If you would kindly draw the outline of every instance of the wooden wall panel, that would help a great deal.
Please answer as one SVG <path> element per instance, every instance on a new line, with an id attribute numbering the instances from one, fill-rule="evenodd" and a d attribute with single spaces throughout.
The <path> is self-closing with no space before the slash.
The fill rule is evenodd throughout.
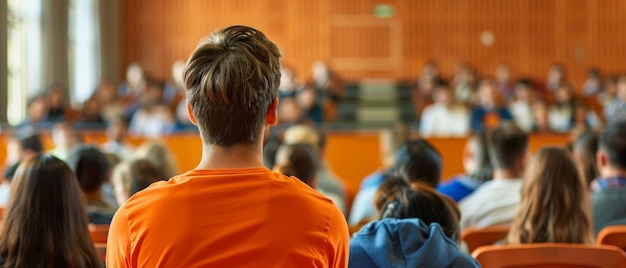
<path id="1" fill-rule="evenodd" d="M 247 24 L 264 31 L 281 49 L 285 63 L 294 67 L 303 78 L 308 79 L 310 64 L 317 59 L 327 60 L 345 79 L 357 79 L 373 77 L 388 77 L 398 79 L 413 79 L 419 74 L 423 64 L 431 58 L 439 62 L 443 75 L 449 76 L 460 61 L 477 67 L 481 73 L 492 77 L 495 65 L 503 61 L 512 64 L 514 76 L 528 76 L 544 82 L 548 66 L 555 61 L 565 63 L 575 85 L 581 85 L 587 69 L 597 66 L 608 73 L 626 72 L 626 64 L 622 63 L 626 56 L 626 1 L 614 0 L 540 0 L 514 1 L 490 0 L 463 1 L 449 0 L 392 0 L 384 2 L 395 7 L 395 16 L 384 19 L 373 17 L 373 8 L 382 2 L 375 0 L 334 1 L 330 0 L 307 1 L 301 0 L 235 0 L 231 1 L 203 0 L 171 1 L 167 0 L 129 0 L 122 3 L 122 55 L 120 75 L 130 62 L 136 61 L 144 65 L 147 71 L 163 79 L 170 78 L 170 66 L 175 60 L 187 58 L 199 39 L 213 30 L 230 24 Z M 489 46 L 482 45 L 479 37 L 486 31 L 493 33 L 495 42 Z"/>

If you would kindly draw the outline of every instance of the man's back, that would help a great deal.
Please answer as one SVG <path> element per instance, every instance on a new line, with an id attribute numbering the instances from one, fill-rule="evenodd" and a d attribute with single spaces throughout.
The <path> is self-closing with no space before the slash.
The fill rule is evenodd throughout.
<path id="1" fill-rule="evenodd" d="M 621 225 L 626 224 L 626 187 L 615 188 L 603 189 L 592 194 L 591 199 L 592 207 L 594 232 L 596 235 L 605 227 L 613 225 Z"/>
<path id="2" fill-rule="evenodd" d="M 521 200 L 522 179 L 499 179 L 491 181 L 485 183 L 470 195 L 465 198 L 459 205 L 461 212 L 460 228 L 464 229 L 468 227 L 480 228 L 487 227 L 492 225 L 508 223 L 514 218 Z"/>
<path id="3" fill-rule="evenodd" d="M 132 197 L 117 213 L 112 224 L 108 242 L 107 265 L 113 267 L 274 267 L 346 267 L 348 258 L 349 235 L 344 217 L 332 202 L 295 178 L 289 178 L 262 168 L 247 168 L 243 169 L 203 170 L 190 171 L 167 182 L 159 182 Z"/>

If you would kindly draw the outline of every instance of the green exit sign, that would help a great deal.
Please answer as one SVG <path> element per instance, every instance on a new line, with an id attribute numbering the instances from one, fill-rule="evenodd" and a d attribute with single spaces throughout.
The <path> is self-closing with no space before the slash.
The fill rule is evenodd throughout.
<path id="1" fill-rule="evenodd" d="M 381 4 L 374 6 L 373 13 L 375 17 L 382 18 L 391 18 L 395 16 L 395 8 L 393 5 L 387 4 Z"/>

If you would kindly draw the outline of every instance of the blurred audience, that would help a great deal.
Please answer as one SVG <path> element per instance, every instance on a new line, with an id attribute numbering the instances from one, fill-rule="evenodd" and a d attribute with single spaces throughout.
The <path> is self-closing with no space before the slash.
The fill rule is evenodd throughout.
<path id="1" fill-rule="evenodd" d="M 493 175 L 493 169 L 489 158 L 488 151 L 489 150 L 487 133 L 484 130 L 473 134 L 468 140 L 462 153 L 463 165 L 466 174 L 454 176 L 438 186 L 437 191 L 451 198 L 457 202 L 459 202 L 472 193 L 484 183 L 491 180 Z"/>
<path id="2" fill-rule="evenodd" d="M 131 134 L 152 137 L 159 137 L 165 134 L 170 134 L 174 132 L 176 124 L 174 116 L 170 109 L 162 102 L 164 86 L 163 82 L 154 81 L 150 80 L 146 85 L 144 94 L 140 95 L 138 98 L 139 109 L 134 113 L 130 122 L 129 131 Z"/>
<path id="3" fill-rule="evenodd" d="M 111 180 L 114 190 L 116 201 L 120 205 L 125 203 L 128 199 L 136 193 L 146 188 L 154 182 L 164 180 L 166 179 L 161 170 L 150 161 L 143 159 L 137 159 L 135 160 L 130 160 L 119 163 L 114 169 L 112 173 Z"/>
<path id="4" fill-rule="evenodd" d="M 309 144 L 315 148 L 320 159 L 320 161 L 317 172 L 318 180 L 317 190 L 331 199 L 344 214 L 347 215 L 346 201 L 347 195 L 346 189 L 342 179 L 339 178 L 333 173 L 329 163 L 325 160 L 326 136 L 321 130 L 318 130 L 311 126 L 305 125 L 295 125 L 287 129 L 284 134 L 283 141 L 286 144 L 305 143 Z"/>
<path id="5" fill-rule="evenodd" d="M 578 171 L 576 164 L 566 149 L 554 147 L 544 147 L 539 150 L 531 160 L 525 173 L 520 205 L 516 215 L 511 225 L 510 231 L 506 243 L 511 244 L 544 243 L 560 243 L 593 244 L 594 238 L 590 208 L 588 186 Z"/>
<path id="6" fill-rule="evenodd" d="M 23 134 L 23 136 L 12 137 L 8 142 L 6 148 L 7 152 L 3 169 L 3 179 L 0 185 L 0 207 L 6 206 L 10 197 L 11 186 L 15 173 L 21 162 L 43 152 L 43 145 L 38 134 Z"/>
<path id="7" fill-rule="evenodd" d="M 458 104 L 454 102 L 452 90 L 444 83 L 438 83 L 433 90 L 433 95 L 434 103 L 424 108 L 422 112 L 420 123 L 420 134 L 426 137 L 433 136 L 441 137 L 452 136 L 466 136 L 469 130 L 469 114 L 465 106 Z M 447 122 L 444 124 L 441 122 Z"/>
<path id="8" fill-rule="evenodd" d="M 105 154 L 95 147 L 83 147 L 73 153 L 69 156 L 67 161 L 69 165 L 75 173 L 81 188 L 86 196 L 87 206 L 87 211 L 90 223 L 99 224 L 110 224 L 116 209 L 115 204 L 109 203 L 103 195 L 102 186 L 109 181 L 111 173 L 109 162 Z"/>
<path id="9" fill-rule="evenodd" d="M 598 178 L 599 174 L 596 162 L 596 156 L 598 149 L 598 145 L 599 137 L 597 133 L 590 131 L 586 131 L 577 137 L 573 147 L 573 156 L 582 175 L 587 186 L 589 186 L 594 179 Z"/>
<path id="10" fill-rule="evenodd" d="M 535 126 L 535 115 L 533 110 L 534 96 L 534 91 L 531 82 L 527 80 L 521 80 L 515 85 L 511 100 L 509 104 L 509 110 L 515 122 L 523 131 L 527 132 L 531 132 Z"/>
<path id="11" fill-rule="evenodd" d="M 605 111 L 606 122 L 611 122 L 623 120 L 626 120 L 626 75 L 619 77 L 616 84 L 616 95 L 615 99 L 606 106 Z"/>
<path id="12" fill-rule="evenodd" d="M 471 131 L 478 131 L 484 129 L 489 129 L 496 126 L 501 122 L 514 120 L 508 109 L 503 105 L 503 101 L 501 97 L 494 88 L 493 82 L 489 80 L 482 80 L 479 85 L 476 101 L 476 106 L 471 110 L 470 125 Z"/>
<path id="13" fill-rule="evenodd" d="M 317 188 L 317 172 L 319 164 L 319 156 L 316 152 L 314 147 L 306 143 L 297 143 L 293 144 L 287 144 L 280 146 L 276 155 L 276 163 L 274 170 L 287 176 L 294 176 L 314 189 Z"/>
<path id="14" fill-rule="evenodd" d="M 70 124 L 65 122 L 61 122 L 54 125 L 51 132 L 52 140 L 55 147 L 49 153 L 62 160 L 67 160 L 68 156 L 82 147 L 82 144 L 79 139 L 74 129 Z"/>
<path id="15" fill-rule="evenodd" d="M 520 203 L 523 180 L 522 176 L 526 168 L 526 162 L 528 151 L 528 135 L 512 123 L 504 122 L 488 133 L 488 148 L 489 156 L 493 169 L 493 180 L 484 183 L 476 190 L 459 203 L 461 214 L 460 226 L 463 230 L 469 227 L 480 228 L 501 224 L 509 224 L 513 219 Z"/>
<path id="16" fill-rule="evenodd" d="M 107 128 L 106 133 L 107 141 L 101 146 L 103 151 L 105 152 L 114 154 L 123 160 L 131 160 L 134 156 L 134 152 L 135 148 L 130 144 L 128 142 L 128 126 L 126 122 L 122 119 L 116 119 L 110 121 Z"/>
<path id="17" fill-rule="evenodd" d="M 179 174 L 179 168 L 174 155 L 167 146 L 167 145 L 161 142 L 155 141 L 150 141 L 143 143 L 140 147 L 136 149 L 135 154 L 135 159 L 144 159 L 149 161 L 155 166 L 160 169 L 161 174 L 167 179 Z"/>

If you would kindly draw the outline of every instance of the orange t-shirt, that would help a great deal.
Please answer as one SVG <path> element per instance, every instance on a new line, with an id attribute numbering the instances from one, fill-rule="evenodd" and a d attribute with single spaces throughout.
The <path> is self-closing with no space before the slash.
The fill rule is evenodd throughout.
<path id="1" fill-rule="evenodd" d="M 194 170 L 166 181 L 154 183 L 148 188 L 136 194 L 123 205 L 114 216 L 109 232 L 106 258 L 108 267 L 347 267 L 349 252 L 349 234 L 346 220 L 338 208 L 328 199 L 296 178 L 284 176 L 264 168 L 245 168 L 247 169 Z"/>

